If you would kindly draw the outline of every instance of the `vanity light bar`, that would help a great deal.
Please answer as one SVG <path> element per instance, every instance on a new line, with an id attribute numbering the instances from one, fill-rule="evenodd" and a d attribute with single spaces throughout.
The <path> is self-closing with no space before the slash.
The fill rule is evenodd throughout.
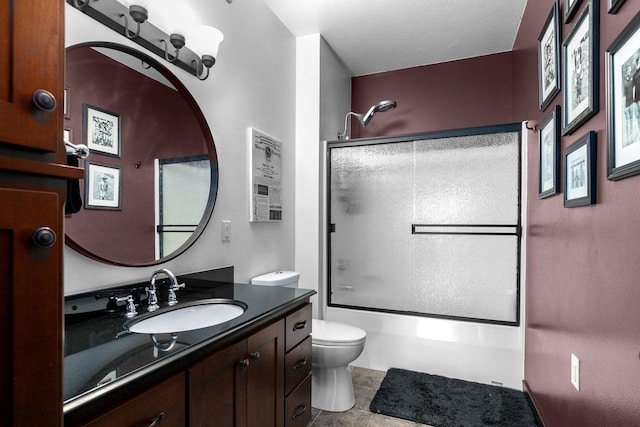
<path id="1" fill-rule="evenodd" d="M 130 39 L 161 58 L 165 59 L 165 45 L 169 40 L 169 35 L 164 32 L 147 20 L 140 28 L 140 32 L 138 36 L 133 38 L 127 36 L 123 16 L 129 16 L 129 9 L 118 1 L 114 0 L 87 0 L 77 5 L 78 0 L 66 0 L 68 4 L 84 13 L 120 34 Z M 186 46 L 180 49 L 178 58 L 171 63 L 199 78 L 199 70 L 202 66 L 196 65 L 201 63 L 200 57 Z"/>

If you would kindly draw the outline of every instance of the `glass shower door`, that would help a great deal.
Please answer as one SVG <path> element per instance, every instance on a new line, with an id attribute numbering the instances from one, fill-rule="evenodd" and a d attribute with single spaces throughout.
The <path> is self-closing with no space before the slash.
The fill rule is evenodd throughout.
<path id="1" fill-rule="evenodd" d="M 441 137 L 426 134 L 417 137 L 329 144 L 329 181 L 330 220 L 333 230 L 330 234 L 330 305 L 344 307 L 511 324 L 519 322 L 520 172 L 519 125 L 488 132 L 485 128 L 478 134 L 449 135 Z"/>

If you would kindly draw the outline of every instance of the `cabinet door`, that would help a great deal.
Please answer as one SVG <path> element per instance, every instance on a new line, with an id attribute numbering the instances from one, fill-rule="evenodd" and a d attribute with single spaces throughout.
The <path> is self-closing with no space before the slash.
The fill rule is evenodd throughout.
<path id="1" fill-rule="evenodd" d="M 249 367 L 246 371 L 247 375 L 247 426 L 252 427 L 261 427 L 284 426 L 284 320 L 280 320 L 256 333 L 247 339 L 247 351 L 249 355 Z"/>
<path id="2" fill-rule="evenodd" d="M 62 146 L 64 74 L 64 0 L 38 1 L 34 0 L 0 1 L 0 141 L 45 151 L 55 152 Z M 54 95 L 57 105 L 54 111 L 47 112 L 34 108 L 32 97 L 36 91 L 43 89 Z"/>
<path id="3" fill-rule="evenodd" d="M 198 426 L 241 427 L 246 426 L 246 388 L 245 371 L 240 362 L 246 358 L 246 342 L 242 341 L 217 352 L 190 368 L 188 372 L 188 388 L 189 426 L 194 427 Z"/>
<path id="4" fill-rule="evenodd" d="M 185 374 L 181 373 L 173 377 L 128 400 L 122 404 L 84 425 L 86 427 L 135 427 L 144 426 L 185 427 Z"/>
<path id="5" fill-rule="evenodd" d="M 62 354 L 62 310 L 61 260 L 64 241 L 62 233 L 62 207 L 59 193 L 0 188 L 0 364 L 3 368 L 0 374 L 0 409 L 4 425 L 39 425 L 62 426 Z M 38 247 L 32 239 L 34 232 L 42 227 L 49 227 L 57 236 L 50 247 Z M 41 235 L 46 246 L 48 235 Z"/>

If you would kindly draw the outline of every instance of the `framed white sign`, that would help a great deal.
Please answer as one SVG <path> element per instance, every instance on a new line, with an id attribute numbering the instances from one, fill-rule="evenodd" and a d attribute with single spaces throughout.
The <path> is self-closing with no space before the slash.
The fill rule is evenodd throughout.
<path id="1" fill-rule="evenodd" d="M 250 187 L 250 222 L 273 222 L 282 220 L 282 143 L 250 127 L 248 134 L 249 143 Z"/>

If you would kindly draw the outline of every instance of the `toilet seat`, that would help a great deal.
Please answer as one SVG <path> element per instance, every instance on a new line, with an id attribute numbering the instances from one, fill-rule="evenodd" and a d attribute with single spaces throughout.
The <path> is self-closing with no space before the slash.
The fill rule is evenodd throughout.
<path id="1" fill-rule="evenodd" d="M 327 346 L 354 346 L 364 344 L 366 337 L 366 332 L 360 328 L 336 322 L 316 319 L 312 319 L 312 344 Z"/>

